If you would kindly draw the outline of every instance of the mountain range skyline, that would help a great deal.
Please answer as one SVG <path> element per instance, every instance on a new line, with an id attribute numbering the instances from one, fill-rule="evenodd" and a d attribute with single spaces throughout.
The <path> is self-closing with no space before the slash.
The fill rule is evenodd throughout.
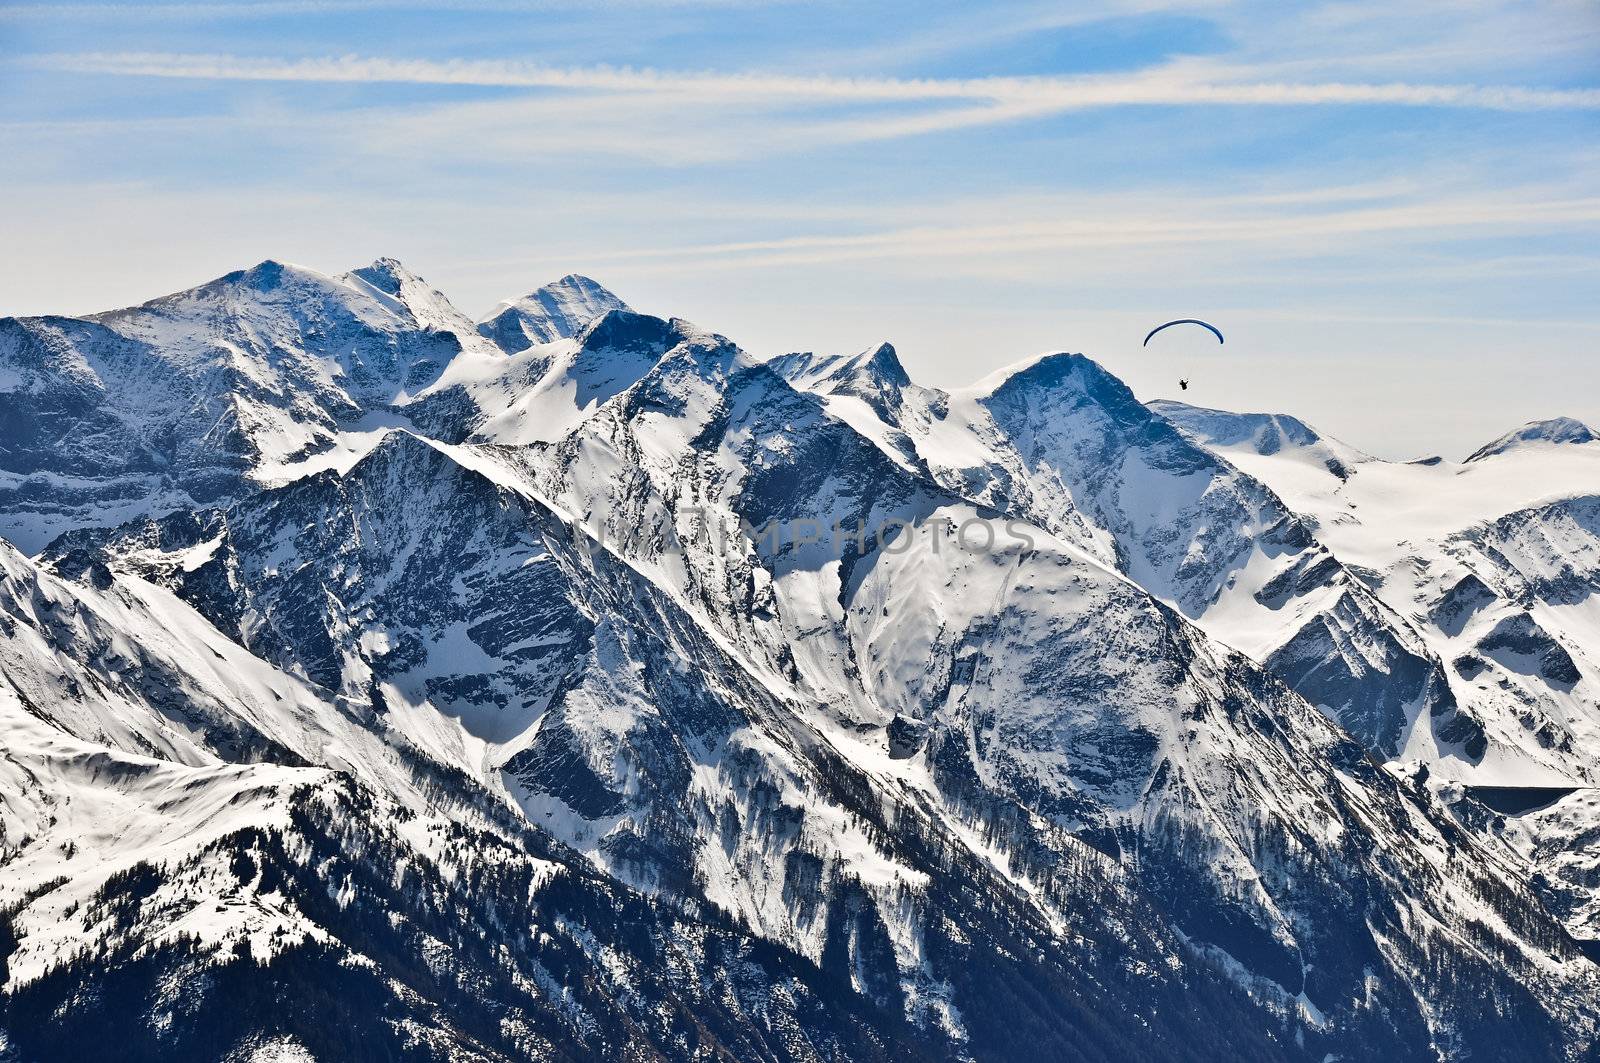
<path id="1" fill-rule="evenodd" d="M 520 295 L 500 298 L 476 323 L 480 332 L 492 339 L 494 329 L 515 321 L 518 304 L 529 301 L 574 300 L 587 311 L 627 306 L 609 289 L 594 278 L 570 272 Z M 1548 438 L 1553 441 L 1585 434 L 1591 439 L 1597 434 L 1591 423 L 1556 412 L 1521 423 L 1498 436 L 1489 436 L 1464 445 L 1459 459 L 1466 460 L 1515 436 L 1525 435 L 1530 439 Z M 1019 357 L 966 382 L 949 385 L 955 390 L 980 386 L 986 378 L 1008 376 L 1052 352 L 1044 352 Z M 1433 458 L 1456 461 L 1455 456 L 1437 447 L 1425 452 L 1383 455 L 1393 460 L 1415 460 Z M 1175 363 L 1184 372 L 1203 373 L 1207 370 L 1204 349 L 1195 345 L 1201 351 L 1185 362 Z M 517 341 L 546 342 L 559 337 L 553 334 L 529 336 L 516 332 Z M 165 297 L 182 294 L 187 288 L 131 304 L 121 309 L 132 310 Z M 383 255 L 366 268 L 377 268 L 388 262 L 400 266 L 399 260 Z M 786 350 L 768 355 L 764 360 L 779 360 L 801 352 Z M 278 265 L 277 259 L 264 259 L 253 268 Z M 892 343 L 889 339 L 883 339 L 865 349 Z M 894 347 L 896 358 L 902 357 L 898 347 Z M 1241 413 L 1258 413 L 1262 411 L 1237 410 Z M 73 316 L 69 315 L 25 315 L 20 316 Z"/>
<path id="2" fill-rule="evenodd" d="M 53 0 L 0 5 L 0 222 L 12 249 L 0 262 L 0 314 L 89 313 L 176 290 L 268 255 L 333 273 L 384 254 L 399 256 L 473 312 L 525 286 L 573 271 L 603 280 L 643 309 L 713 323 L 763 359 L 796 350 L 849 351 L 892 339 L 920 381 L 956 389 L 1036 351 L 1088 352 L 1146 399 L 1184 398 L 1227 409 L 1288 410 L 1358 447 L 1393 460 L 1465 453 L 1513 425 L 1559 415 L 1600 423 L 1596 306 L 1600 210 L 1600 15 L 1570 0 L 1404 5 L 1328 0 L 1285 7 L 1260 0 L 1119 0 L 1067 9 L 1033 0 L 846 3 L 793 0 Z M 1229 339 L 1220 351 L 1174 336 L 1140 349 L 1149 327 L 1180 316 L 1217 322 Z"/>

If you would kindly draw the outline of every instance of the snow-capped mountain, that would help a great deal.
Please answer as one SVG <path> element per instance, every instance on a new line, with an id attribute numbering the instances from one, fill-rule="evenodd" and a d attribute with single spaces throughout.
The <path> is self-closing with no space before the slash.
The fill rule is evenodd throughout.
<path id="1" fill-rule="evenodd" d="M 1594 608 L 1600 594 L 1600 448 L 1584 425 L 1566 417 L 1527 425 L 1479 449 L 1461 465 L 1437 459 L 1404 463 L 1383 462 L 1306 430 L 1287 446 L 1268 446 L 1249 428 L 1260 419 L 1160 402 L 1158 412 L 1267 483 L 1312 523 L 1336 555 L 1363 571 L 1376 594 L 1412 621 L 1438 657 L 1446 661 L 1454 698 L 1485 726 L 1489 754 L 1469 771 L 1459 762 L 1430 761 L 1436 773 L 1477 785 L 1548 788 L 1551 806 L 1512 818 L 1509 828 L 1534 863 L 1535 881 L 1548 888 L 1554 905 L 1585 938 L 1595 936 L 1595 884 L 1600 862 L 1592 841 L 1600 827 L 1593 800 L 1600 766 L 1600 628 Z M 1342 466 L 1336 475 L 1326 467 L 1329 454 Z M 1429 760 L 1423 749 L 1408 753 Z"/>
<path id="2" fill-rule="evenodd" d="M 1490 457 L 1533 446 L 1548 445 L 1592 444 L 1600 441 L 1600 434 L 1586 424 L 1571 418 L 1560 417 L 1529 423 L 1483 446 L 1467 458 L 1466 462 L 1480 461 Z"/>
<path id="3" fill-rule="evenodd" d="M 1160 414 L 1268 485 L 1310 524 L 1336 557 L 1361 571 L 1376 595 L 1407 618 L 1444 662 L 1455 699 L 1486 726 L 1490 755 L 1474 769 L 1463 768 L 1455 777 L 1480 784 L 1521 785 L 1591 784 L 1596 781 L 1595 749 L 1600 749 L 1600 632 L 1585 606 L 1600 584 L 1600 447 L 1584 442 L 1575 422 L 1563 419 L 1526 427 L 1482 448 L 1463 464 L 1435 460 L 1401 463 L 1380 461 L 1308 430 L 1291 445 L 1268 447 L 1243 427 L 1256 419 L 1159 402 Z"/>
<path id="4" fill-rule="evenodd" d="M 1557 832 L 1504 821 L 1453 784 L 1490 764 L 1502 703 L 1461 696 L 1458 654 L 1378 579 L 1370 556 L 1344 557 L 1318 512 L 1233 453 L 1298 460 L 1351 480 L 1371 463 L 1285 417 L 1203 431 L 1168 409 L 1155 414 L 1087 358 L 1053 355 L 955 394 L 918 387 L 886 344 L 851 359 L 794 355 L 762 365 L 716 333 L 635 312 L 590 280 L 570 276 L 473 323 L 395 262 L 334 278 L 271 263 L 114 316 L 0 322 L 9 484 L 0 511 L 21 551 L 0 546 L 0 1030 L 0 1057 L 64 1059 L 116 1035 L 130 1057 L 851 1059 L 1578 1058 L 1596 1047 L 1600 972 L 1575 936 L 1594 908 L 1578 862 L 1560 862 L 1561 890 L 1532 880 Z M 1582 601 L 1563 625 L 1528 606 L 1531 626 L 1459 594 L 1486 666 L 1558 686 L 1588 696 Z M 1587 509 L 1477 527 L 1470 551 L 1491 594 L 1560 596 Z M 201 431 L 212 411 L 234 411 L 228 432 Z"/>
<path id="5" fill-rule="evenodd" d="M 477 330 L 508 354 L 515 354 L 529 347 L 575 336 L 586 326 L 609 310 L 626 309 L 625 304 L 611 292 L 591 279 L 573 273 L 524 296 L 501 303 L 477 324 Z"/>
<path id="6" fill-rule="evenodd" d="M 906 462 L 966 497 L 1049 528 L 1073 541 L 1192 619 L 1210 634 L 1253 657 L 1386 758 L 1415 743 L 1474 763 L 1485 753 L 1481 725 L 1452 699 L 1442 663 L 1405 619 L 1380 601 L 1264 483 L 1246 474 L 1139 403 L 1123 383 L 1081 355 L 1056 354 L 998 373 L 969 389 L 951 394 L 913 386 L 886 345 L 858 359 L 781 358 L 774 366 Z M 1255 428 L 1269 453 L 1302 433 L 1286 421 Z"/>
<path id="7" fill-rule="evenodd" d="M 28 318 L 0 320 L 0 535 L 32 553 L 65 529 L 113 524 L 141 515 L 232 498 L 260 483 L 281 481 L 339 460 L 344 448 L 385 425 L 388 411 L 430 385 L 458 355 L 497 351 L 442 297 L 391 260 L 334 278 L 271 261 L 148 304 L 82 319 Z"/>

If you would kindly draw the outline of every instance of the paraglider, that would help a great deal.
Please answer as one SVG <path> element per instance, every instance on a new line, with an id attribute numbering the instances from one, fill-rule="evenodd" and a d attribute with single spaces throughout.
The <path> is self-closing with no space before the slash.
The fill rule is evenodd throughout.
<path id="1" fill-rule="evenodd" d="M 1220 345 L 1225 342 L 1222 333 L 1214 326 L 1204 321 L 1196 319 L 1179 319 L 1167 322 L 1151 330 L 1144 339 L 1142 346 L 1147 346 L 1152 338 L 1162 331 L 1176 325 L 1190 324 L 1202 327 L 1210 331 L 1217 339 Z M 1181 390 L 1186 392 L 1189 388 L 1189 380 L 1180 378 L 1179 385 Z"/>
<path id="2" fill-rule="evenodd" d="M 1147 346 L 1152 338 L 1158 333 L 1175 325 L 1186 324 L 1197 325 L 1206 329 L 1215 335 L 1220 345 L 1224 341 L 1222 333 L 1214 326 L 1204 321 L 1196 319 L 1180 319 L 1167 322 L 1151 330 L 1145 338 L 1142 345 Z"/>

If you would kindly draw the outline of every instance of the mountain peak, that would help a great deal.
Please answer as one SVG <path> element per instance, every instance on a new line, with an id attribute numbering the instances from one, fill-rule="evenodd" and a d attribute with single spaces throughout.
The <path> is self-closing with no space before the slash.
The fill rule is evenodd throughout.
<path id="1" fill-rule="evenodd" d="M 337 278 L 338 282 L 377 299 L 393 310 L 407 314 L 421 326 L 443 332 L 449 332 L 459 337 L 471 335 L 473 323 L 457 310 L 445 296 L 394 258 L 385 256 L 377 259 L 369 265 L 348 272 Z"/>
<path id="2" fill-rule="evenodd" d="M 657 357 L 690 336 L 694 331 L 688 323 L 677 319 L 668 320 L 638 313 L 625 308 L 607 309 L 589 322 L 576 337 L 582 350 L 594 352 L 605 351 L 650 352 Z"/>
<path id="3" fill-rule="evenodd" d="M 288 304 L 329 296 L 343 298 L 350 287 L 350 278 L 359 276 L 369 285 L 383 289 L 366 274 L 387 263 L 415 281 L 395 260 L 381 259 L 362 270 L 335 277 L 305 266 L 268 258 L 248 267 L 234 270 L 199 284 L 129 307 L 87 315 L 83 320 L 104 321 L 151 309 L 174 306 L 190 300 L 210 298 L 228 294 L 256 293 L 270 297 L 263 302 Z M 380 290 L 380 295 L 391 295 L 390 290 Z"/>
<path id="4" fill-rule="evenodd" d="M 399 295 L 404 282 L 408 280 L 421 280 L 403 266 L 397 259 L 390 257 L 380 257 L 367 266 L 351 271 L 351 275 L 359 277 L 380 290 L 392 295 Z"/>
<path id="5" fill-rule="evenodd" d="M 1585 444 L 1600 441 L 1600 434 L 1585 423 L 1569 417 L 1557 417 L 1549 419 L 1533 421 L 1481 447 L 1465 460 L 1469 463 L 1522 448 L 1531 444 L 1549 444 L 1554 445 Z"/>
<path id="6" fill-rule="evenodd" d="M 1057 351 L 1042 354 L 1004 367 L 981 379 L 971 387 L 974 392 L 985 395 L 993 395 L 1001 391 L 1025 386 L 1058 383 L 1068 378 L 1079 364 L 1096 365 L 1083 354 Z"/>
<path id="7" fill-rule="evenodd" d="M 268 258 L 248 268 L 233 271 L 190 291 L 198 291 L 232 285 L 240 285 L 259 291 L 270 291 L 282 285 L 286 275 L 292 276 L 312 272 L 303 268 Z"/>
<path id="8" fill-rule="evenodd" d="M 797 387 L 849 394 L 909 387 L 912 382 L 891 342 L 883 342 L 853 355 L 831 354 L 824 355 L 811 352 L 795 352 L 776 356 L 768 361 L 769 367 Z"/>
<path id="9" fill-rule="evenodd" d="M 886 340 L 861 356 L 861 367 L 870 371 L 873 376 L 885 383 L 900 387 L 905 387 L 911 385 L 911 379 L 904 368 L 893 345 Z"/>
<path id="10" fill-rule="evenodd" d="M 519 298 L 503 301 L 478 323 L 478 331 L 510 355 L 534 345 L 575 336 L 607 311 L 628 309 L 624 302 L 598 282 L 579 274 L 568 274 Z"/>
<path id="11" fill-rule="evenodd" d="M 598 282 L 584 275 L 576 273 L 569 273 L 560 278 L 541 287 L 539 291 L 564 289 L 569 290 L 596 293 L 615 299 L 615 295 Z"/>
<path id="12" fill-rule="evenodd" d="M 87 315 L 82 319 L 103 324 L 129 318 L 152 311 L 167 313 L 195 300 L 207 300 L 225 296 L 242 296 L 245 302 L 286 305 L 324 297 L 341 289 L 342 282 L 310 268 L 269 258 L 249 267 L 234 270 L 194 286 L 176 291 L 132 306 Z"/>
<path id="13" fill-rule="evenodd" d="M 1139 424 L 1154 418 L 1120 378 L 1090 358 L 1080 353 L 1052 352 L 1000 371 L 982 380 L 974 387 L 990 400 L 1007 401 L 1038 392 L 1074 392 L 1081 401 L 1091 402 L 1102 407 L 1119 421 Z"/>
<path id="14" fill-rule="evenodd" d="M 1323 440 L 1316 430 L 1298 418 L 1288 414 L 1244 413 L 1195 406 L 1175 400 L 1157 399 L 1145 404 L 1152 410 L 1196 436 L 1209 446 L 1248 446 L 1260 454 L 1271 455 L 1291 446 L 1302 447 L 1314 446 Z"/>

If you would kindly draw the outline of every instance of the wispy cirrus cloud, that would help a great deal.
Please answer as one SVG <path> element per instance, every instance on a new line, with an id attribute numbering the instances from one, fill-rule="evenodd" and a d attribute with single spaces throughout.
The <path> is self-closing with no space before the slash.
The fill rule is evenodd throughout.
<path id="1" fill-rule="evenodd" d="M 683 72 L 608 66 L 554 67 L 516 61 L 399 59 L 350 55 L 324 58 L 286 59 L 224 55 L 115 52 L 47 54 L 26 58 L 29 65 L 73 73 L 200 80 L 449 85 L 659 95 L 695 100 L 867 103 L 975 103 L 986 109 L 957 112 L 962 126 L 983 120 L 1004 121 L 1072 110 L 1125 106 L 1259 106 L 1388 105 L 1498 110 L 1600 110 L 1600 89 L 1461 84 L 1261 81 L 1252 79 L 1251 68 L 1196 62 L 1177 62 L 1130 74 L 1022 77 L 916 78 L 813 76 L 772 73 Z M 908 125 L 909 132 L 940 128 L 938 120 L 924 116 Z"/>
<path id="2" fill-rule="evenodd" d="M 1022 220 L 956 225 L 927 224 L 850 233 L 794 235 L 775 239 L 625 250 L 597 256 L 616 263 L 661 259 L 680 267 L 685 261 L 718 261 L 737 266 L 835 262 L 879 258 L 911 258 L 943 261 L 1072 250 L 1126 251 L 1188 245 L 1266 246 L 1280 256 L 1359 241 L 1585 228 L 1600 225 L 1600 197 L 1549 198 L 1545 189 L 1521 192 L 1434 200 L 1411 196 L 1376 204 L 1341 207 L 1338 199 L 1325 197 L 1315 210 L 1300 211 L 1257 200 L 1214 199 L 1186 204 L 1182 211 L 1153 209 L 1150 203 L 1134 209 L 1114 198 L 1080 205 L 1078 216 L 1048 222 L 1041 210 Z"/>

